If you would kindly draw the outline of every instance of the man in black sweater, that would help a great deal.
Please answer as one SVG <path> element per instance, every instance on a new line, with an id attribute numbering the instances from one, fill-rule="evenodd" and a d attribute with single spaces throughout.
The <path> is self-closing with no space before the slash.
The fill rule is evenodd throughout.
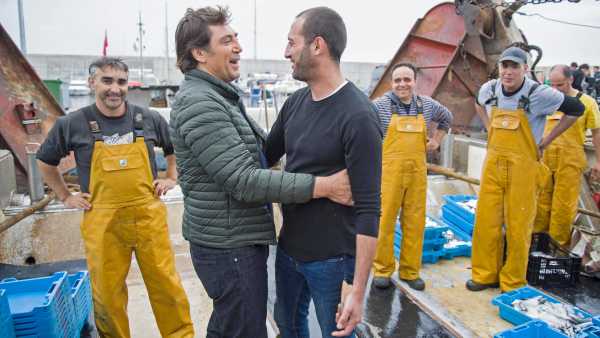
<path id="1" fill-rule="evenodd" d="M 314 302 L 323 337 L 340 336 L 353 336 L 354 327 L 361 320 L 365 288 L 376 247 L 380 209 L 381 151 L 382 136 L 376 112 L 366 96 L 353 84 L 345 80 L 340 70 L 340 58 L 346 43 L 346 30 L 342 18 L 334 11 L 323 6 L 304 11 L 297 16 L 290 30 L 285 55 L 292 63 L 294 78 L 307 82 L 308 87 L 297 91 L 285 103 L 267 140 L 266 155 L 269 165 L 275 164 L 285 153 L 287 157 L 286 172 L 326 175 L 347 167 L 355 206 L 349 207 L 323 199 L 315 199 L 303 204 L 283 204 L 284 224 L 280 234 L 276 263 L 277 300 L 275 306 L 275 319 L 283 337 L 308 337 L 307 314 L 311 296 Z M 342 298 L 340 294 L 343 282 L 353 285 L 348 297 Z M 337 317 L 336 308 L 341 299 L 343 304 Z"/>

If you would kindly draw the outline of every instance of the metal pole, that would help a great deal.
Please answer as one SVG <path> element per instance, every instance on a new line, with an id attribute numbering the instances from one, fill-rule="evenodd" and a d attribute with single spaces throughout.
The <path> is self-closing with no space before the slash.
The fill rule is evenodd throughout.
<path id="1" fill-rule="evenodd" d="M 37 163 L 36 156 L 37 151 L 41 145 L 38 143 L 28 143 L 24 146 L 27 154 L 28 172 L 28 180 L 30 196 L 30 203 L 33 204 L 43 199 L 44 197 L 44 186 L 41 173 Z"/>
<path id="2" fill-rule="evenodd" d="M 140 81 L 143 85 L 144 79 L 144 72 L 143 74 L 144 69 L 143 50 L 144 47 L 143 42 L 143 26 L 142 22 L 141 11 L 139 11 L 139 20 L 138 24 L 139 28 L 139 38 L 140 46 L 139 44 L 140 54 L 140 63 L 141 67 L 140 72 Z"/>
<path id="3" fill-rule="evenodd" d="M 22 0 L 18 0 L 18 14 L 19 18 L 20 40 L 20 45 L 21 51 L 23 54 L 27 54 L 26 41 L 25 29 L 24 20 L 24 14 Z"/>
<path id="4" fill-rule="evenodd" d="M 166 49 L 165 53 L 166 59 L 166 74 L 167 84 L 170 84 L 170 75 L 169 68 L 170 64 L 169 59 L 169 40 L 168 19 L 168 10 L 167 1 L 165 0 L 165 45 Z"/>
<path id="5" fill-rule="evenodd" d="M 257 2 L 258 1 L 254 0 L 254 50 L 253 52 L 254 60 L 258 59 L 257 58 Z"/>

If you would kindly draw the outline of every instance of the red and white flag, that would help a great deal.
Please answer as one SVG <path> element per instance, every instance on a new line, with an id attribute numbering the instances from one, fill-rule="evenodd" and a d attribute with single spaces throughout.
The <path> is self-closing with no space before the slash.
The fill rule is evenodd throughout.
<path id="1" fill-rule="evenodd" d="M 105 35 L 103 44 L 103 48 L 102 55 L 105 56 L 107 55 L 108 40 L 107 37 L 107 32 L 105 29 Z"/>

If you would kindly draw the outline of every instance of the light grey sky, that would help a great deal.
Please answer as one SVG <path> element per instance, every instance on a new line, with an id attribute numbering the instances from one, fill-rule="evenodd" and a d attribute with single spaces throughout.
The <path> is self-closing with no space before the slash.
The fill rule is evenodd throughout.
<path id="1" fill-rule="evenodd" d="M 97 55 L 101 53 L 105 29 L 108 33 L 108 53 L 116 55 L 136 55 L 133 46 L 137 36 L 138 11 L 142 11 L 142 19 L 145 25 L 146 55 L 165 56 L 165 0 L 23 0 L 28 53 L 41 54 L 76 54 Z M 378 0 L 356 1 L 343 0 L 315 1 L 257 0 L 257 55 L 259 59 L 282 59 L 288 30 L 295 15 L 306 8 L 324 5 L 332 8 L 339 12 L 346 22 L 348 33 L 348 45 L 342 61 L 378 62 L 385 63 L 392 57 L 417 19 L 425 15 L 428 10 L 441 1 L 431 0 Z M 576 61 L 580 63 L 600 64 L 600 29 L 582 28 L 549 22 L 536 17 L 516 16 L 517 25 L 524 31 L 530 43 L 543 47 L 544 55 L 541 66 Z M 242 58 L 253 58 L 254 13 L 252 0 L 197 1 L 187 0 L 170 0 L 167 5 L 170 55 L 174 56 L 174 30 L 187 7 L 197 8 L 208 5 L 229 5 L 233 14 L 232 26 L 238 31 L 243 48 Z M 600 0 L 583 0 L 579 3 L 570 3 L 564 0 L 562 3 L 524 6 L 521 11 L 528 13 L 538 13 L 551 18 L 567 21 L 600 26 Z M 17 14 L 17 0 L 0 0 L 0 22 L 9 32 L 17 44 L 19 40 Z"/>

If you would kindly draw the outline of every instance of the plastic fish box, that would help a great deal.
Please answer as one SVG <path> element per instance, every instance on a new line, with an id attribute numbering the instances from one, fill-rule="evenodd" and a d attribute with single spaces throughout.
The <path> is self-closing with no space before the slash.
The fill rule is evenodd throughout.
<path id="1" fill-rule="evenodd" d="M 472 236 L 474 225 L 474 223 L 465 219 L 460 216 L 447 204 L 442 207 L 442 219 L 446 224 L 453 225 L 469 235 Z"/>
<path id="2" fill-rule="evenodd" d="M 527 279 L 530 285 L 537 285 L 561 287 L 566 287 L 573 286 L 578 282 L 581 264 L 581 257 L 572 253 L 555 241 L 546 233 L 533 233 L 530 250 L 527 273 Z M 531 254 L 534 252 L 540 252 L 553 257 L 544 257 Z"/>
<path id="3" fill-rule="evenodd" d="M 0 288 L 0 337 L 5 338 L 14 338 L 15 336 L 14 327 L 10 313 L 8 302 L 8 298 L 6 294 L 6 290 Z"/>
<path id="4" fill-rule="evenodd" d="M 427 239 L 423 240 L 423 251 L 439 251 L 444 249 L 444 245 L 448 240 L 441 235 L 436 238 Z M 402 246 L 402 233 L 396 233 L 394 236 L 394 244 L 401 248 Z M 444 229 L 448 230 L 448 226 L 445 226 Z"/>
<path id="5" fill-rule="evenodd" d="M 469 202 L 468 201 L 477 199 L 477 197 L 473 195 L 444 195 L 443 198 L 446 202 L 445 206 L 447 206 L 455 213 L 459 216 L 467 221 L 472 224 L 474 223 L 475 215 L 471 210 L 464 207 L 457 203 Z"/>
<path id="6" fill-rule="evenodd" d="M 444 254 L 441 257 L 445 259 L 452 259 L 455 257 L 471 257 L 472 244 L 463 244 L 457 246 L 453 248 L 449 248 L 443 247 Z M 455 235 L 459 240 L 471 242 L 473 238 L 458 228 L 450 224 L 449 223 L 448 227 Z"/>
<path id="7" fill-rule="evenodd" d="M 422 263 L 437 263 L 444 251 L 440 250 L 438 251 L 423 251 L 422 256 Z M 394 256 L 398 259 L 399 259 L 400 253 L 400 247 L 396 245 L 394 245 Z"/>
<path id="8" fill-rule="evenodd" d="M 68 338 L 76 336 L 74 323 L 75 319 L 74 306 L 71 300 L 66 272 L 59 272 L 47 277 L 19 280 L 11 278 L 0 281 L 0 290 L 5 288 L 15 332 L 17 337 L 64 337 Z"/>
<path id="9" fill-rule="evenodd" d="M 443 233 L 448 229 L 447 225 L 442 221 L 428 215 L 426 219 L 437 224 L 437 226 L 433 227 L 429 227 L 425 226 L 424 233 L 424 240 L 437 239 L 441 237 Z M 395 228 L 395 233 L 397 234 L 401 233 L 401 223 L 398 221 Z"/>
<path id="10" fill-rule="evenodd" d="M 423 242 L 423 246 L 422 250 L 425 251 L 438 251 L 442 250 L 444 245 L 447 241 L 445 238 L 440 236 L 439 238 L 425 239 Z M 394 243 L 399 247 L 401 247 L 402 236 L 400 232 L 395 234 Z"/>
<path id="11" fill-rule="evenodd" d="M 88 271 L 81 271 L 74 274 L 68 275 L 68 279 L 70 286 L 70 294 L 74 306 L 75 322 L 75 328 L 77 332 L 80 332 L 87 323 L 92 311 L 92 300 L 90 279 Z"/>
<path id="12" fill-rule="evenodd" d="M 577 334 L 577 338 L 600 338 L 600 326 L 593 325 L 584 329 Z"/>
<path id="13" fill-rule="evenodd" d="M 506 330 L 494 335 L 494 338 L 562 338 L 566 336 L 551 327 L 546 323 L 542 321 L 538 320 L 534 320 L 515 327 L 511 329 Z"/>
<path id="14" fill-rule="evenodd" d="M 512 305 L 513 301 L 518 300 L 522 300 L 540 296 L 553 303 L 561 303 L 560 301 L 530 286 L 526 286 L 497 296 L 492 300 L 492 304 L 498 306 L 500 315 L 501 318 L 515 325 L 519 325 L 534 319 L 524 313 L 513 308 Z M 585 318 L 592 318 L 591 314 L 575 307 L 575 312 Z"/>

